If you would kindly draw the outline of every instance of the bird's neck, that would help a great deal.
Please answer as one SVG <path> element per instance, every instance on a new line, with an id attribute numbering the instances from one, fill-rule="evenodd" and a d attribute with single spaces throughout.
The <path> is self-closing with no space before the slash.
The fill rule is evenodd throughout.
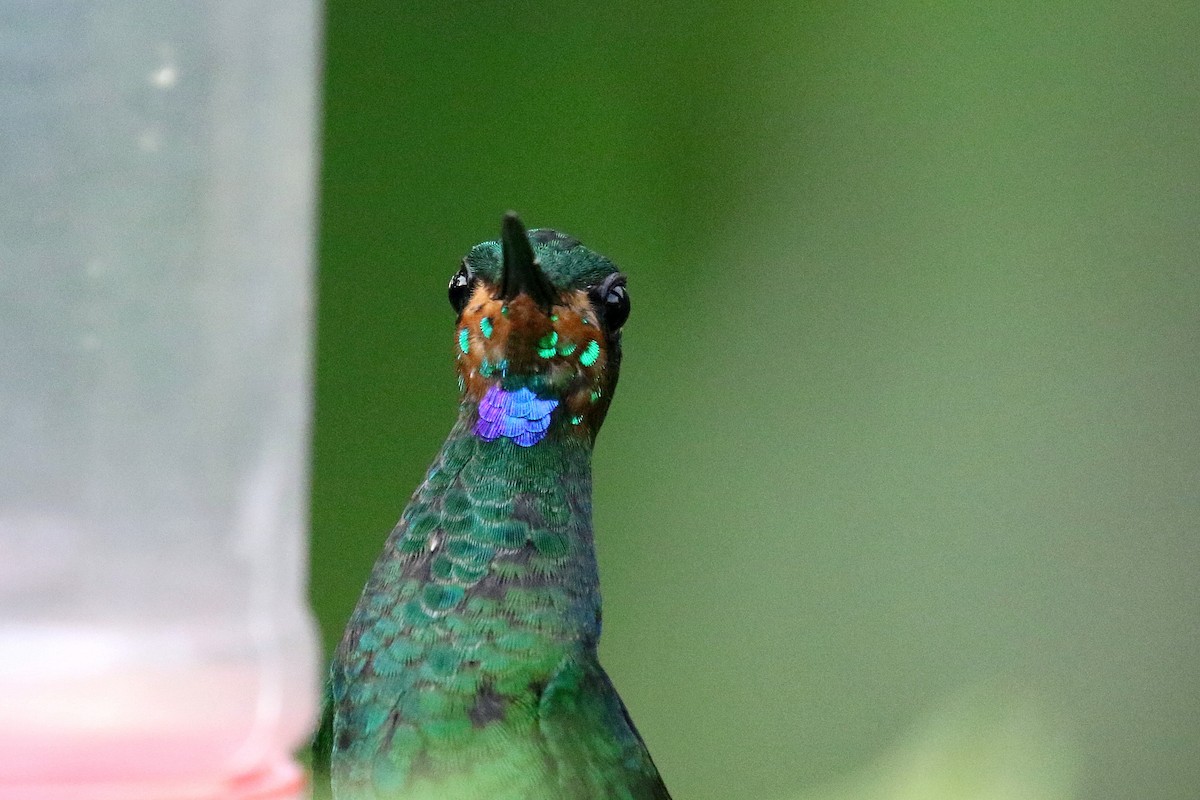
<path id="1" fill-rule="evenodd" d="M 388 549 L 398 558 L 401 578 L 419 581 L 434 623 L 469 635 L 474 626 L 454 623 L 480 615 L 544 615 L 554 620 L 540 629 L 553 632 L 553 639 L 579 641 L 593 647 L 598 636 L 600 604 L 591 517 L 591 441 L 569 433 L 554 431 L 532 446 L 523 447 L 504 437 L 487 442 L 473 430 L 478 416 L 466 407 L 405 513 Z"/>

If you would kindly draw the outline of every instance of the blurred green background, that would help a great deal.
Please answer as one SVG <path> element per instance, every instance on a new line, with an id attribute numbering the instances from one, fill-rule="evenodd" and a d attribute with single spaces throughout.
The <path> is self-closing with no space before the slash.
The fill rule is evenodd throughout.
<path id="1" fill-rule="evenodd" d="M 457 406 L 446 282 L 471 244 L 496 236 L 502 211 L 516 208 L 530 225 L 565 229 L 627 270 L 633 302 L 621 388 L 596 450 L 596 522 L 606 608 L 602 656 L 676 798 L 963 797 L 1196 798 L 1200 788 L 1200 91 L 1200 7 L 1192 3 L 799 3 L 719 4 L 329 1 L 311 591 L 328 647 L 334 644 L 376 554 L 451 424 Z"/>

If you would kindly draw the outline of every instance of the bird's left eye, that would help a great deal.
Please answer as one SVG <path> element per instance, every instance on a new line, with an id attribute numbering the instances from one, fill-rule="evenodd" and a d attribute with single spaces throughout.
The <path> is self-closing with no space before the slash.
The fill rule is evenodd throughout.
<path id="1" fill-rule="evenodd" d="M 448 288 L 448 295 L 451 306 L 457 314 L 461 314 L 471 294 L 474 279 L 472 273 L 467 264 L 463 264 L 450 280 Z"/>
<path id="2" fill-rule="evenodd" d="M 601 316 L 605 327 L 610 331 L 614 332 L 620 329 L 628 319 L 631 308 L 630 299 L 624 275 L 617 273 L 611 275 L 601 284 L 591 289 L 590 293 L 593 305 Z"/>

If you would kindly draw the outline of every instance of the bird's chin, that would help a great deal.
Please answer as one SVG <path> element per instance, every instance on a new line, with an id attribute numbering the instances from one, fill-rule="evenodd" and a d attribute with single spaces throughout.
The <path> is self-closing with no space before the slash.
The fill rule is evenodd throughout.
<path id="1" fill-rule="evenodd" d="M 529 370 L 520 370 L 509 367 L 503 370 L 493 370 L 490 375 L 477 373 L 473 376 L 468 375 L 470 388 L 466 393 L 471 400 L 479 401 L 495 387 L 511 392 L 526 389 L 543 399 L 563 400 L 579 387 L 588 382 L 588 377 L 569 363 L 542 363 Z"/>

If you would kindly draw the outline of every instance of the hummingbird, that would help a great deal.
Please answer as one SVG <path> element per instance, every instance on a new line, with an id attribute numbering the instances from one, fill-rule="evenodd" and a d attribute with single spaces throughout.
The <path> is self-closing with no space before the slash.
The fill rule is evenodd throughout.
<path id="1" fill-rule="evenodd" d="M 449 281 L 448 296 L 456 318 L 453 341 L 460 396 L 458 420 L 384 545 L 332 660 L 322 729 L 315 740 L 315 764 L 327 768 L 335 800 L 669 800 L 670 796 L 622 700 L 597 658 L 602 605 L 593 540 L 590 454 L 618 384 L 622 328 L 631 313 L 627 278 L 613 263 L 570 236 L 548 229 L 526 230 L 517 214 L 503 217 L 500 239 L 473 247 Z"/>

